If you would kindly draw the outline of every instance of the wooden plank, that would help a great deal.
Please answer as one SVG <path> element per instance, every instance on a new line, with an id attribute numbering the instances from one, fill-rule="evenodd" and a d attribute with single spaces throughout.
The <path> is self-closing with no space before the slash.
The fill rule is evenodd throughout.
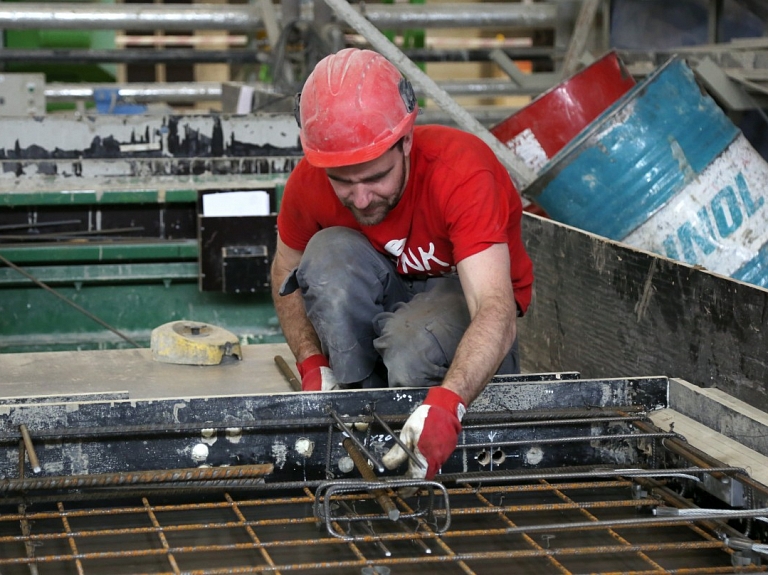
<path id="1" fill-rule="evenodd" d="M 700 388 L 680 379 L 671 379 L 669 389 L 669 406 L 715 431 L 743 444 L 747 447 L 768 457 L 768 414 L 732 397 L 715 388 Z"/>
<path id="2" fill-rule="evenodd" d="M 727 437 L 714 431 L 673 409 L 664 409 L 651 413 L 651 419 L 655 425 L 662 429 L 667 430 L 674 424 L 674 431 L 686 437 L 687 441 L 694 447 L 721 461 L 727 465 L 746 469 L 751 477 L 764 485 L 768 485 L 768 457 L 750 449 Z"/>
<path id="3" fill-rule="evenodd" d="M 715 387 L 763 411 L 768 411 L 768 362 L 765 324 L 768 317 L 768 291 L 625 246 L 531 214 L 524 214 L 523 238 L 535 267 L 534 299 L 530 310 L 519 322 L 521 358 L 524 371 L 577 370 L 586 378 L 662 375 L 680 378 L 701 387 Z"/>

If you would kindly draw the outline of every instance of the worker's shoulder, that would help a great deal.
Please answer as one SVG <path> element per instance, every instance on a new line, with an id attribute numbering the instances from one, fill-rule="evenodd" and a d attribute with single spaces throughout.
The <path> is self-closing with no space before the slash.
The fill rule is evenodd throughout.
<path id="1" fill-rule="evenodd" d="M 426 159 L 444 165 L 463 169 L 472 168 L 476 170 L 493 169 L 500 163 L 490 147 L 476 135 L 453 127 L 438 125 L 422 125 L 415 128 L 414 137 L 416 152 Z"/>
<path id="2" fill-rule="evenodd" d="M 422 137 L 432 139 L 444 139 L 447 141 L 478 141 L 483 142 L 477 136 L 471 133 L 455 127 L 433 124 L 417 125 L 414 130 L 417 137 Z"/>

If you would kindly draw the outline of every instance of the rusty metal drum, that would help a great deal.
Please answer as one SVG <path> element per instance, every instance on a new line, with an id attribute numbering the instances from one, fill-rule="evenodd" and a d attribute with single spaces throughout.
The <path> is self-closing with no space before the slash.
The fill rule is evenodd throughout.
<path id="1" fill-rule="evenodd" d="M 585 127 L 636 84 L 634 80 L 615 52 L 610 51 L 596 61 L 540 95 L 508 118 L 491 129 L 492 133 L 515 152 L 533 171 L 537 172 Z"/>
<path id="2" fill-rule="evenodd" d="M 717 105 L 698 84 L 693 72 L 684 61 L 673 58 L 632 89 L 596 119 L 547 164 L 525 193 L 544 208 L 551 218 L 587 231 L 724 275 L 763 287 L 768 287 L 768 165 Z"/>

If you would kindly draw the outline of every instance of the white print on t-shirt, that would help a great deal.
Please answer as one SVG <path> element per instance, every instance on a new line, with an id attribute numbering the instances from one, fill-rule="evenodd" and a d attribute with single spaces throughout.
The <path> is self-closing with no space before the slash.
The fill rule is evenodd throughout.
<path id="1" fill-rule="evenodd" d="M 441 260 L 434 255 L 435 247 L 431 241 L 427 250 L 417 246 L 418 255 L 414 254 L 413 250 L 409 247 L 406 254 L 405 248 L 406 238 L 402 239 L 389 241 L 385 246 L 385 250 L 398 258 L 398 266 L 403 274 L 407 274 L 413 272 L 427 272 L 432 270 L 430 260 L 443 267 L 449 267 L 448 263 Z"/>
<path id="2" fill-rule="evenodd" d="M 385 244 L 385 250 L 396 257 L 400 256 L 404 249 L 406 238 L 396 240 L 391 240 Z"/>

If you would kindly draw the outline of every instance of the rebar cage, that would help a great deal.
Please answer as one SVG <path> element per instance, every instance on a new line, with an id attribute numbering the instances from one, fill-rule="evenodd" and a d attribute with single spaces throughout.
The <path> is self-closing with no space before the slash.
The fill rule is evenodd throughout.
<path id="1" fill-rule="evenodd" d="M 9 403 L 0 414 L 1 439 L 5 447 L 0 484 L 0 573 L 197 573 L 201 574 L 266 572 L 407 574 L 436 570 L 447 573 L 740 573 L 764 570 L 768 491 L 744 470 L 727 466 L 690 446 L 680 434 L 655 428 L 647 415 L 666 401 L 666 378 L 583 380 L 561 374 L 502 379 L 489 386 L 467 414 L 457 449 L 434 481 L 415 481 L 381 468 L 380 456 L 394 444 L 394 435 L 426 390 L 371 390 L 350 392 L 141 401 L 110 400 L 87 402 Z"/>

